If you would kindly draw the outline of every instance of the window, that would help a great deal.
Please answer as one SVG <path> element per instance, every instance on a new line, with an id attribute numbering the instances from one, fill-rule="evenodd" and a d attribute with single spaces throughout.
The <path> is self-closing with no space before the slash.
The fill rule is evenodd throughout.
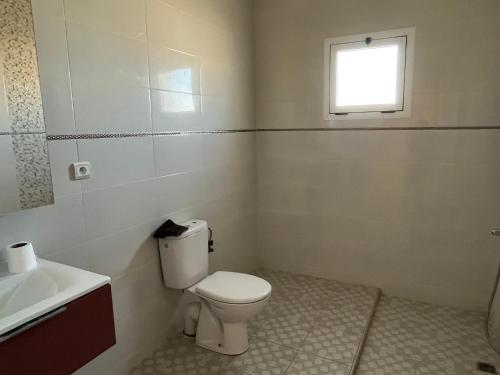
<path id="1" fill-rule="evenodd" d="M 325 119 L 369 119 L 389 117 L 409 117 L 410 111 L 414 37 L 414 28 L 404 29 L 327 39 L 325 43 Z"/>

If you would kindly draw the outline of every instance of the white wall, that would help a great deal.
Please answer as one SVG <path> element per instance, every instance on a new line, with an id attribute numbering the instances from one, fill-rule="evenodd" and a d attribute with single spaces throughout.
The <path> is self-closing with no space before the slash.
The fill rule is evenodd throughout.
<path id="1" fill-rule="evenodd" d="M 500 126 L 500 51 L 498 44 L 500 33 L 500 2 L 492 0 L 473 1 L 459 0 L 420 1 L 314 0 L 257 0 L 255 10 L 257 86 L 257 128 L 262 129 L 306 129 L 302 131 L 258 132 L 258 195 L 260 255 L 265 266 L 382 287 L 384 292 L 410 298 L 474 309 L 484 309 L 493 283 L 500 243 L 488 234 L 489 228 L 500 224 L 500 130 L 430 130 L 429 127 L 469 127 Z M 416 26 L 416 34 L 412 114 L 410 119 L 370 120 L 328 122 L 322 120 L 323 88 L 323 42 L 325 38 L 406 27 Z M 369 130 L 306 131 L 310 128 L 335 129 L 361 127 Z M 372 130 L 378 127 L 415 127 L 423 130 Z"/>
<path id="2" fill-rule="evenodd" d="M 254 129 L 253 30 L 250 1 L 98 0 L 33 0 L 43 99 L 48 135 L 74 135 L 197 130 L 199 134 L 168 136 L 151 135 L 121 138 L 49 140 L 49 148 L 56 201 L 56 205 L 0 216 L 0 248 L 11 242 L 22 240 L 32 240 L 39 256 L 111 276 L 118 344 L 78 372 L 82 374 L 123 374 L 160 344 L 169 334 L 182 299 L 182 293 L 163 287 L 156 242 L 150 237 L 155 228 L 167 218 L 182 220 L 193 218 L 206 219 L 214 230 L 216 252 L 211 255 L 211 268 L 247 271 L 256 268 L 255 235 L 255 134 L 251 132 L 208 134 L 212 130 Z M 69 179 L 69 164 L 79 160 L 92 162 L 93 177 L 80 183 Z M 192 85 L 180 85 L 168 79 L 168 73 L 176 69 L 191 70 Z"/>

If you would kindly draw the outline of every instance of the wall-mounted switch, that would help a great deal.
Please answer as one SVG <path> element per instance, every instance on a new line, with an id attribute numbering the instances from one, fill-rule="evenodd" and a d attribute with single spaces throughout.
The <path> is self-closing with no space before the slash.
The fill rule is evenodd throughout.
<path id="1" fill-rule="evenodd" d="M 73 171 L 73 175 L 75 180 L 87 179 L 91 177 L 91 166 L 90 162 L 78 162 L 72 164 Z"/>

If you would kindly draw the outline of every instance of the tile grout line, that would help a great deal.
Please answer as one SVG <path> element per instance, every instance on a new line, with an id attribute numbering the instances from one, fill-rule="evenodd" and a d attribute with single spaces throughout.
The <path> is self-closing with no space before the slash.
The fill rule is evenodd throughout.
<path id="1" fill-rule="evenodd" d="M 283 372 L 284 375 L 286 375 L 289 369 L 291 368 L 300 352 L 299 349 L 294 349 L 295 353 L 293 357 L 289 363 L 286 368 Z"/>
<path id="2" fill-rule="evenodd" d="M 377 295 L 372 307 L 366 326 L 360 341 L 355 355 L 349 371 L 348 375 L 355 375 L 365 346 L 366 342 L 377 308 L 380 301 L 381 293 L 380 289 L 377 289 Z"/>

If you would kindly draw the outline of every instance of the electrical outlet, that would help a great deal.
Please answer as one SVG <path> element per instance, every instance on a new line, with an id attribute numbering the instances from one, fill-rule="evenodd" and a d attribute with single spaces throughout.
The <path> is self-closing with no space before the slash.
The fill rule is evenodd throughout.
<path id="1" fill-rule="evenodd" d="M 78 180 L 87 179 L 91 177 L 91 166 L 90 162 L 78 162 L 72 164 L 73 170 L 73 175 L 75 180 Z"/>

